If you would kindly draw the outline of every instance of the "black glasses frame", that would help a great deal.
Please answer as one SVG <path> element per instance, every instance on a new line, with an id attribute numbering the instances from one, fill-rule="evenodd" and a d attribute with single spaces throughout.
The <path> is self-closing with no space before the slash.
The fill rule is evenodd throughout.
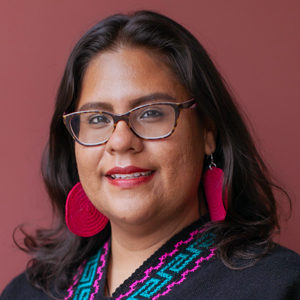
<path id="1" fill-rule="evenodd" d="M 135 108 L 125 113 L 120 115 L 104 111 L 96 110 L 80 111 L 67 114 L 65 112 L 63 115 L 63 120 L 66 127 L 68 131 L 71 135 L 74 140 L 80 144 L 84 146 L 96 146 L 104 144 L 108 141 L 110 137 L 106 140 L 102 142 L 98 143 L 89 144 L 81 142 L 77 137 L 74 132 L 71 125 L 71 121 L 73 117 L 82 114 L 91 113 L 95 113 L 106 114 L 112 117 L 114 123 L 114 127 L 112 133 L 112 135 L 119 121 L 124 121 L 136 136 L 145 140 L 154 140 L 163 139 L 168 137 L 173 134 L 177 126 L 180 113 L 181 109 L 187 109 L 196 107 L 196 103 L 194 99 L 192 99 L 181 103 L 161 102 L 142 105 Z M 136 133 L 133 127 L 131 126 L 129 118 L 131 113 L 139 109 L 147 107 L 155 106 L 158 105 L 169 105 L 174 109 L 175 113 L 175 117 L 173 129 L 166 135 L 159 137 L 151 138 L 147 138 L 143 137 Z"/>

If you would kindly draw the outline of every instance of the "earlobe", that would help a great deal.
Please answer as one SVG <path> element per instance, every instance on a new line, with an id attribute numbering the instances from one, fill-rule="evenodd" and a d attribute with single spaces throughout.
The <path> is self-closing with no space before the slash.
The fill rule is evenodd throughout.
<path id="1" fill-rule="evenodd" d="M 210 130 L 206 130 L 204 138 L 204 146 L 205 146 L 204 150 L 206 155 L 211 155 L 213 153 L 213 149 L 216 149 L 216 145 L 215 141 L 214 132 Z"/>

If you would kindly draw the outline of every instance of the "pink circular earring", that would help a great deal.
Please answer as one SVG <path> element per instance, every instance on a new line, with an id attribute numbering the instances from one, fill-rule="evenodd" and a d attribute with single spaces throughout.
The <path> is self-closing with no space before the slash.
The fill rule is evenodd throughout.
<path id="1" fill-rule="evenodd" d="M 224 204 L 222 198 L 222 189 L 224 178 L 224 174 L 222 169 L 218 168 L 214 162 L 213 156 L 211 153 L 211 162 L 208 170 L 204 173 L 203 177 L 203 181 L 204 191 L 206 198 L 209 211 L 211 220 L 214 221 L 223 221 L 226 216 L 226 210 L 224 206 L 227 206 L 227 188 L 225 194 Z"/>
<path id="2" fill-rule="evenodd" d="M 103 230 L 108 222 L 108 218 L 96 209 L 88 198 L 84 191 L 80 182 L 78 182 L 71 190 L 68 195 L 65 208 L 65 217 L 66 223 L 70 231 L 79 236 L 84 237 L 90 237 L 98 233 Z"/>

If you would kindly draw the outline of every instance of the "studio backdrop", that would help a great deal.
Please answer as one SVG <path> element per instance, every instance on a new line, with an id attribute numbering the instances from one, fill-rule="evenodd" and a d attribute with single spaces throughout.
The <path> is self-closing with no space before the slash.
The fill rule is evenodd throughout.
<path id="1" fill-rule="evenodd" d="M 0 189 L 1 193 L 0 222 L 0 293 L 11 279 L 25 269 L 29 257 L 16 248 L 12 239 L 14 228 L 21 223 L 27 224 L 28 230 L 34 230 L 38 226 L 49 226 L 52 221 L 52 209 L 43 185 L 40 172 L 40 163 L 43 150 L 47 142 L 50 119 L 53 111 L 55 95 L 70 51 L 80 37 L 87 29 L 106 16 L 117 13 L 143 9 L 152 10 L 165 14 L 183 25 L 195 35 L 206 48 L 235 94 L 238 102 L 251 122 L 252 130 L 262 155 L 279 181 L 290 194 L 293 205 L 293 213 L 289 220 L 285 221 L 288 212 L 285 202 L 279 202 L 282 213 L 282 233 L 275 241 L 300 253 L 299 229 L 300 225 L 300 171 L 299 155 L 300 141 L 299 135 L 300 131 L 300 40 L 299 36 L 300 20 L 300 2 L 279 0 L 269 1 L 253 0 L 249 1 L 231 0 L 150 0 L 88 0 L 26 0 L 0 0 L 0 97 L 1 101 L 0 120 L 1 161 L 0 168 Z M 17 241 L 21 239 L 21 234 L 16 234 Z"/>

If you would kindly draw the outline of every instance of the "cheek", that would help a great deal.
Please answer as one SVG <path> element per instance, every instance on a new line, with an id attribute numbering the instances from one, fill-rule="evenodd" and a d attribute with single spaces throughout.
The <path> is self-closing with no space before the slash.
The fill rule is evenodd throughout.
<path id="1" fill-rule="evenodd" d="M 197 177 L 201 176 L 203 162 L 204 156 L 204 147 L 202 142 L 196 142 L 191 136 L 187 136 L 181 140 L 175 139 L 171 139 L 164 144 L 164 142 L 160 142 L 157 146 L 156 155 L 157 159 L 160 163 L 160 169 L 162 176 L 167 177 L 169 181 L 173 181 L 170 183 L 174 185 L 174 181 L 178 182 L 193 177 Z M 154 154 L 155 149 L 153 149 Z"/>
<path id="2" fill-rule="evenodd" d="M 85 147 L 81 145 L 75 145 L 75 154 L 78 171 L 80 180 L 83 183 L 87 181 L 91 181 L 95 176 L 99 167 L 99 163 L 103 154 L 103 150 L 99 147 Z"/>
<path id="3" fill-rule="evenodd" d="M 193 127 L 189 125 L 185 127 L 184 134 L 178 135 L 176 140 L 176 142 L 174 138 L 174 143 L 172 143 L 171 148 L 166 151 L 168 154 L 166 157 L 166 161 L 168 165 L 172 172 L 177 174 L 177 180 L 193 180 L 193 178 L 198 179 L 195 181 L 200 181 L 202 170 L 204 158 L 205 157 L 204 150 L 203 131 L 196 127 Z"/>

